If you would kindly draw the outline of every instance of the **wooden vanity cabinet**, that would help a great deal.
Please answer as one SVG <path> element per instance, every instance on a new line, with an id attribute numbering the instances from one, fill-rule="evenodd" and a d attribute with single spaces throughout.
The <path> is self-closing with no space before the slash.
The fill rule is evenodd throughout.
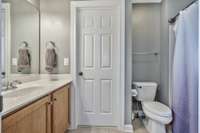
<path id="1" fill-rule="evenodd" d="M 2 125 L 2 129 L 3 133 L 64 133 L 67 129 L 69 126 L 69 115 L 68 117 L 69 111 L 68 99 L 69 97 L 69 85 L 68 85 L 64 87 L 63 87 L 43 98 L 27 106 L 20 110 L 19 110 L 12 114 L 4 118 L 3 117 Z"/>
<path id="2" fill-rule="evenodd" d="M 69 121 L 68 114 L 69 114 L 68 109 L 69 111 L 68 106 L 69 108 L 68 103 L 69 103 L 68 100 L 68 96 L 69 98 L 68 93 L 69 93 L 68 90 L 69 86 L 65 86 L 65 87 L 59 90 L 54 93 L 53 94 L 53 102 L 54 100 L 53 105 L 53 133 L 64 133 L 67 129 L 69 127 L 69 123 L 68 119 Z"/>
<path id="3" fill-rule="evenodd" d="M 48 125 L 50 118 L 49 120 L 50 112 L 50 100 L 51 100 L 49 96 L 46 97 L 26 107 L 7 117 L 3 119 L 2 125 L 3 129 L 3 133 L 46 133 L 50 130 L 47 128 L 51 125 Z"/>

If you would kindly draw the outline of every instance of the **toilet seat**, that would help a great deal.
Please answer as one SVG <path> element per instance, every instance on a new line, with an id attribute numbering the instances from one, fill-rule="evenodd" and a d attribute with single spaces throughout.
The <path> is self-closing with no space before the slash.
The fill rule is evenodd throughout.
<path id="1" fill-rule="evenodd" d="M 171 110 L 165 105 L 161 103 L 157 102 L 143 102 L 143 107 L 149 111 L 155 114 L 156 115 L 160 116 L 161 117 L 170 117 L 172 114 Z"/>
<path id="2" fill-rule="evenodd" d="M 157 102 L 142 102 L 142 107 L 145 114 L 146 115 L 150 118 L 154 120 L 158 121 L 164 124 L 169 124 L 171 122 L 172 118 L 172 113 L 170 109 L 165 105 L 161 103 Z"/>

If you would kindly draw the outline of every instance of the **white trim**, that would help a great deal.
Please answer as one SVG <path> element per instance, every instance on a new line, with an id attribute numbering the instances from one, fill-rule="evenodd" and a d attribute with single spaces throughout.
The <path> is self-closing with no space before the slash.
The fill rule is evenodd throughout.
<path id="1" fill-rule="evenodd" d="M 121 48 L 121 56 L 120 54 L 121 60 L 121 67 L 120 65 L 121 70 L 119 71 L 121 71 L 120 75 L 121 79 L 121 87 L 120 85 L 121 90 L 120 94 L 121 94 L 120 104 L 122 105 L 121 111 L 121 115 L 120 128 L 122 129 L 124 127 L 125 123 L 125 103 L 126 105 L 125 100 L 125 40 L 126 36 L 125 38 L 126 32 L 125 34 L 126 30 L 125 28 L 126 22 L 126 0 L 122 0 L 121 3 L 121 19 L 119 20 L 123 20 L 121 22 L 121 46 L 120 44 Z"/>
<path id="2" fill-rule="evenodd" d="M 76 129 L 78 126 L 78 120 L 76 116 L 77 113 L 78 115 L 77 108 L 78 107 L 77 104 L 76 97 L 78 96 L 76 95 L 77 89 L 77 85 L 76 80 L 77 82 L 77 77 L 76 72 L 77 74 L 76 65 L 76 57 L 77 59 L 75 50 L 76 48 L 76 36 L 75 38 L 76 34 L 75 35 L 76 27 L 76 23 L 75 25 L 76 18 L 75 14 L 77 14 L 77 10 L 72 4 L 71 6 L 71 40 L 70 38 L 71 42 L 70 47 L 71 48 L 70 53 L 71 68 L 71 72 L 73 79 L 72 85 L 73 89 L 71 89 L 71 106 L 74 106 L 72 107 L 71 108 L 71 127 L 69 128 L 74 129 Z"/>
<path id="3" fill-rule="evenodd" d="M 133 133 L 134 132 L 133 129 L 133 125 L 129 124 L 131 125 L 125 125 L 124 128 L 124 132 L 129 133 Z"/>
<path id="4" fill-rule="evenodd" d="M 161 3 L 163 1 L 161 0 L 131 0 L 131 3 L 134 4 L 144 4 L 147 3 L 145 4 L 152 3 Z"/>
<path id="5" fill-rule="evenodd" d="M 2 5 L 2 9 L 5 10 L 5 34 L 6 38 L 5 36 L 5 59 L 6 57 L 5 61 L 7 62 L 5 62 L 6 66 L 5 68 L 6 76 L 6 80 L 11 73 L 11 23 L 10 8 L 10 4 L 8 3 L 3 3 Z"/>
<path id="6" fill-rule="evenodd" d="M 119 107 L 119 111 L 118 113 L 119 119 L 118 128 L 123 129 L 124 129 L 124 111 L 125 85 L 124 81 L 125 83 L 125 23 L 124 19 L 125 13 L 125 7 L 120 7 L 121 3 L 112 1 L 103 1 L 99 2 L 95 1 L 72 1 L 71 4 L 71 54 L 70 58 L 71 62 L 71 73 L 73 77 L 73 88 L 71 92 L 71 103 L 72 107 L 71 114 L 71 129 L 75 129 L 78 127 L 79 119 L 79 104 L 78 97 L 77 72 L 77 54 L 76 49 L 77 51 L 76 42 L 77 44 L 76 36 L 77 26 L 76 22 L 77 18 L 77 11 L 80 7 L 81 8 L 87 7 L 85 8 L 92 7 L 107 6 L 111 7 L 111 6 L 120 8 L 120 20 L 123 20 L 119 22 L 121 26 L 120 31 L 121 35 L 120 36 L 120 41 L 121 43 L 119 51 L 120 51 L 119 55 L 120 61 L 120 70 L 119 77 L 120 75 L 119 87 L 121 91 L 119 93 L 119 102 L 117 103 L 120 103 L 121 107 Z"/>

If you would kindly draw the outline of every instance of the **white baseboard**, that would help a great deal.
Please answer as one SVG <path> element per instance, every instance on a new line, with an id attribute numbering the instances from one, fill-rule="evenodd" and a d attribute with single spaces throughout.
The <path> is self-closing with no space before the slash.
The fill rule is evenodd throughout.
<path id="1" fill-rule="evenodd" d="M 78 126 L 74 125 L 76 124 L 71 124 L 68 129 L 69 130 L 73 130 L 78 129 Z"/>
<path id="2" fill-rule="evenodd" d="M 133 133 L 133 125 L 129 124 L 131 125 L 125 125 L 124 128 L 124 132 L 129 133 Z"/>

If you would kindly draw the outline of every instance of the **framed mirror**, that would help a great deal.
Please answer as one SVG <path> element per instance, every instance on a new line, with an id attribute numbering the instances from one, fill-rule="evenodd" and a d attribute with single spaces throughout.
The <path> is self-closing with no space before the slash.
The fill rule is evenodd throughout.
<path id="1" fill-rule="evenodd" d="M 39 5 L 39 1 L 35 0 L 2 0 L 1 17 L 3 18 L 2 21 L 1 27 L 2 27 L 1 43 L 4 45 L 1 46 L 2 62 L 2 77 L 5 78 L 11 76 L 9 75 L 13 75 L 20 74 L 18 75 L 31 74 L 38 74 L 39 72 L 39 61 L 40 49 L 39 51 L 40 44 L 39 46 L 40 38 L 40 33 L 39 26 L 40 28 Z"/>

